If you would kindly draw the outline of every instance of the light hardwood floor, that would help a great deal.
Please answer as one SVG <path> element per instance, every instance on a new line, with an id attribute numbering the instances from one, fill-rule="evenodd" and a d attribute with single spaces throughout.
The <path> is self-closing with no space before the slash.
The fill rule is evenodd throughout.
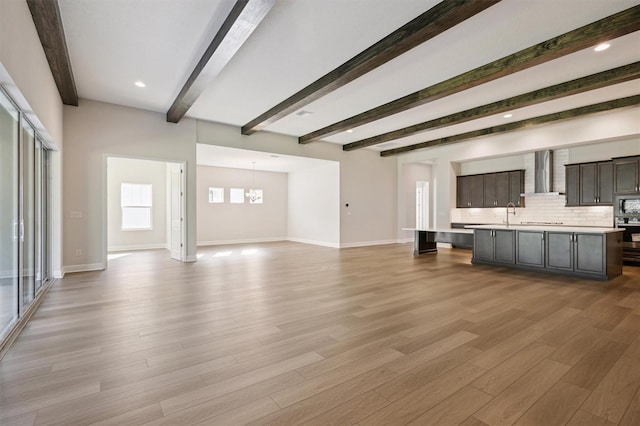
<path id="1" fill-rule="evenodd" d="M 441 249 L 437 255 L 411 256 L 411 243 L 339 250 L 284 242 L 202 248 L 198 263 L 183 264 L 170 260 L 166 251 L 137 252 L 110 261 L 108 271 L 71 274 L 53 286 L 35 316 L 0 363 L 0 425 L 188 425 L 195 424 L 436 425 L 639 425 L 640 413 L 640 268 L 625 267 L 624 275 L 606 283 L 471 264 L 469 251 Z"/>

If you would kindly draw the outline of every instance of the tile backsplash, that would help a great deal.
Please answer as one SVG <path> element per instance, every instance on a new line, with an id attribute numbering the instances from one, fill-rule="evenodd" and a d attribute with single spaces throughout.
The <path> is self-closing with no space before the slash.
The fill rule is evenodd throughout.
<path id="1" fill-rule="evenodd" d="M 556 223 L 565 225 L 576 226 L 612 227 L 614 223 L 613 206 L 599 206 L 565 207 L 565 195 L 534 195 L 525 198 L 525 208 L 516 208 L 516 214 L 509 217 L 510 223 L 515 224 L 534 222 Z M 470 223 L 483 223 L 490 224 L 503 223 L 506 218 L 506 208 L 479 208 L 451 209 L 451 222 Z"/>

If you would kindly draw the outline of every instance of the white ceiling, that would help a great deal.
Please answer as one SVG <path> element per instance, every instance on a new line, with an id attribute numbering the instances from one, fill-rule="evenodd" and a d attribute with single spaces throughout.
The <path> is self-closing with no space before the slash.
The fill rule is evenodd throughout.
<path id="1" fill-rule="evenodd" d="M 288 173 L 322 166 L 334 163 L 333 161 L 295 156 L 277 154 L 218 146 L 203 144 L 197 144 L 197 161 L 198 165 L 229 168 L 248 169 L 253 169 L 261 171 Z"/>
<path id="2" fill-rule="evenodd" d="M 437 0 L 278 0 L 275 5 L 252 35 L 188 112 L 189 117 L 241 126 L 344 62 L 413 18 L 437 4 Z M 165 113 L 235 1 L 229 0 L 59 0 L 78 92 L 82 97 Z M 270 132 L 299 136 L 426 87 L 545 40 L 639 4 L 640 0 L 505 0 L 358 79 L 303 108 L 314 113 L 309 117 L 301 117 L 293 114 L 267 127 Z M 420 122 L 640 60 L 640 31 L 611 41 L 611 48 L 601 53 L 588 49 L 572 54 L 361 127 L 324 139 L 329 142 L 343 144 Z M 640 93 L 640 79 L 514 111 L 512 121 Z M 502 114 L 394 141 L 395 147 L 505 123 Z M 143 80 L 148 86 L 140 90 L 132 84 L 137 80 Z"/>

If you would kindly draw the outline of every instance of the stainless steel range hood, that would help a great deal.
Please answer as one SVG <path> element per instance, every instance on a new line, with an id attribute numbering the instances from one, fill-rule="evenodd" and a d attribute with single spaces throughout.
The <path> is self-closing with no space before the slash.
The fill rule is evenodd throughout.
<path id="1" fill-rule="evenodd" d="M 537 194 L 552 193 L 553 171 L 553 152 L 550 150 L 545 150 L 543 151 L 538 151 L 534 153 L 534 160 L 535 164 L 534 168 L 535 172 L 535 181 L 534 192 Z"/>
<path id="2" fill-rule="evenodd" d="M 553 192 L 553 152 L 550 150 L 542 150 L 534 153 L 534 192 L 521 194 L 523 196 L 561 195 L 561 192 Z"/>

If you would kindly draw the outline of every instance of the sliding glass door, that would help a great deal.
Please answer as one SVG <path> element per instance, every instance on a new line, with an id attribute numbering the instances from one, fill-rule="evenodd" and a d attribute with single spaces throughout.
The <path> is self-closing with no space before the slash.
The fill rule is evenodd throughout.
<path id="1" fill-rule="evenodd" d="M 36 131 L 4 93 L 0 89 L 0 343 L 8 334 L 16 323 L 27 311 L 48 277 L 48 182 L 49 153 Z"/>
<path id="2" fill-rule="evenodd" d="M 17 320 L 18 316 L 19 284 L 19 269 L 18 260 L 20 233 L 19 208 L 19 113 L 7 98 L 0 91 L 0 338 L 7 334 L 11 327 Z"/>

